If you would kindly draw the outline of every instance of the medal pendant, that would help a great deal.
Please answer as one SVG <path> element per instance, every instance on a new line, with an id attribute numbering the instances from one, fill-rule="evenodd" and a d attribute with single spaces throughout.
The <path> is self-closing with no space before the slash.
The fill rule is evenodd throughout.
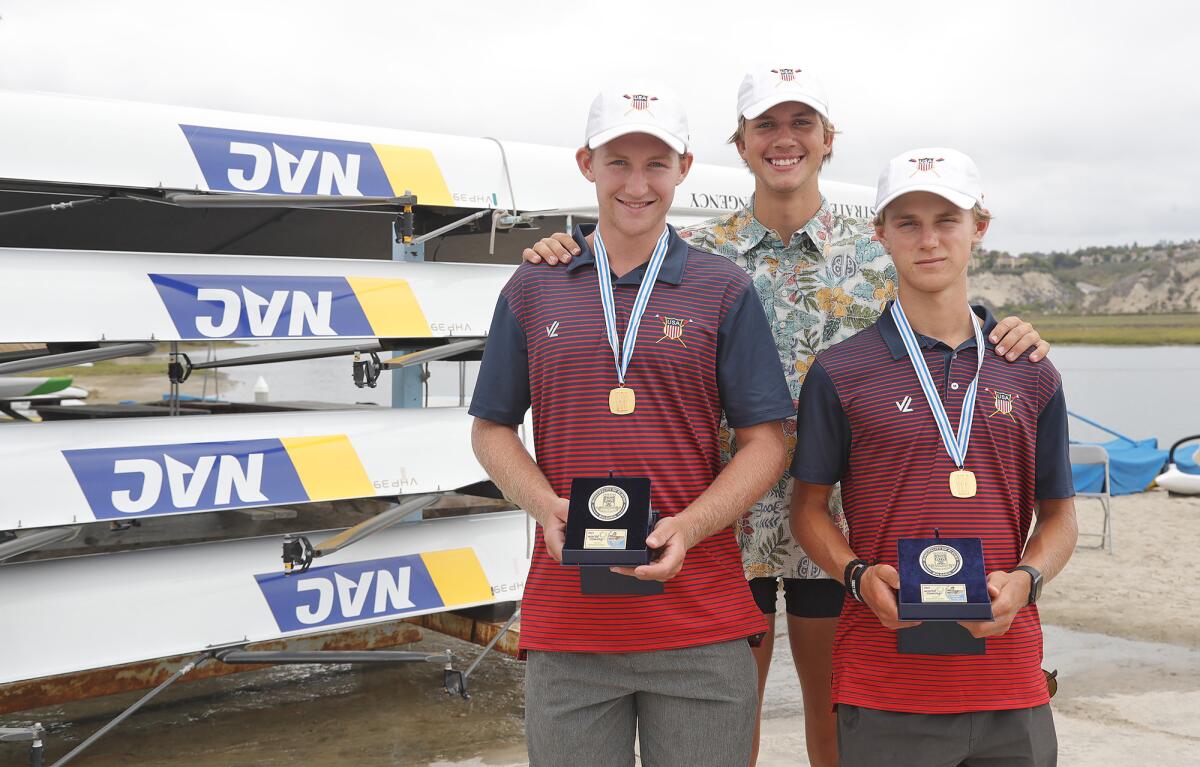
<path id="1" fill-rule="evenodd" d="M 620 386 L 610 391 L 609 400 L 610 411 L 614 414 L 619 415 L 629 414 L 634 412 L 636 398 L 633 390 L 624 386 Z"/>
<path id="2" fill-rule="evenodd" d="M 971 471 L 961 469 L 950 473 L 949 478 L 949 486 L 952 495 L 957 498 L 967 498 L 974 497 L 977 492 L 977 486 L 975 476 Z"/>

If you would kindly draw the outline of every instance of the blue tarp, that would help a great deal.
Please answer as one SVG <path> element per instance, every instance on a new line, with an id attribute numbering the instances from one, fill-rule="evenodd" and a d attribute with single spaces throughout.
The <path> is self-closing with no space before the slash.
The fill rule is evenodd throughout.
<path id="1" fill-rule="evenodd" d="M 1200 445 L 1186 445 L 1179 448 L 1175 451 L 1175 464 L 1183 473 L 1200 475 Z"/>
<path id="2" fill-rule="evenodd" d="M 1158 449 L 1156 439 L 1152 438 L 1135 442 L 1119 439 L 1101 443 L 1086 443 L 1098 444 L 1106 449 L 1109 454 L 1109 465 L 1111 484 L 1110 492 L 1113 496 L 1141 492 L 1162 472 L 1169 451 Z M 1076 492 L 1101 492 L 1103 483 L 1103 467 L 1098 465 L 1072 465 L 1072 471 Z M 1176 452 L 1177 460 L 1188 451 L 1184 449 Z"/>

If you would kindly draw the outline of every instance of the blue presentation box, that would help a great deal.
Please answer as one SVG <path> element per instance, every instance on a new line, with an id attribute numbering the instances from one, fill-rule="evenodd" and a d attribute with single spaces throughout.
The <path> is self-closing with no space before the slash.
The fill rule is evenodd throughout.
<path id="1" fill-rule="evenodd" d="M 898 569 L 900 576 L 898 615 L 902 621 L 989 621 L 994 618 L 987 590 L 982 544 L 979 538 L 903 538 L 898 541 Z"/>

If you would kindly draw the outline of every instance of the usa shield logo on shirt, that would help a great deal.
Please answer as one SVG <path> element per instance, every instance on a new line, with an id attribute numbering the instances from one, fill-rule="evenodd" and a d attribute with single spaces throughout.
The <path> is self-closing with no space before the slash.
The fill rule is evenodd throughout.
<path id="1" fill-rule="evenodd" d="M 994 410 L 986 417 L 991 417 L 997 414 L 1005 415 L 1015 422 L 1016 418 L 1013 414 L 1013 405 L 1015 400 L 1019 399 L 1019 395 L 988 389 L 984 389 L 994 395 Z"/>
<path id="2" fill-rule="evenodd" d="M 674 318 L 657 315 L 655 316 L 663 321 L 663 336 L 656 343 L 666 340 L 678 341 L 686 349 L 686 344 L 682 338 L 685 325 L 692 320 L 686 319 Z"/>

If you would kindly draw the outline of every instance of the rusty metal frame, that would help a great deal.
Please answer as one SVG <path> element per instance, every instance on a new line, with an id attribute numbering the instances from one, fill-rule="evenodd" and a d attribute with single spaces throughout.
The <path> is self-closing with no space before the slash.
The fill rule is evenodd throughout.
<path id="1" fill-rule="evenodd" d="M 53 764 L 52 767 L 62 767 L 81 753 L 159 694 L 205 661 L 213 657 L 213 652 L 206 652 L 191 659 L 178 669 L 167 679 L 124 710 L 112 720 L 79 744 L 64 756 Z"/>

